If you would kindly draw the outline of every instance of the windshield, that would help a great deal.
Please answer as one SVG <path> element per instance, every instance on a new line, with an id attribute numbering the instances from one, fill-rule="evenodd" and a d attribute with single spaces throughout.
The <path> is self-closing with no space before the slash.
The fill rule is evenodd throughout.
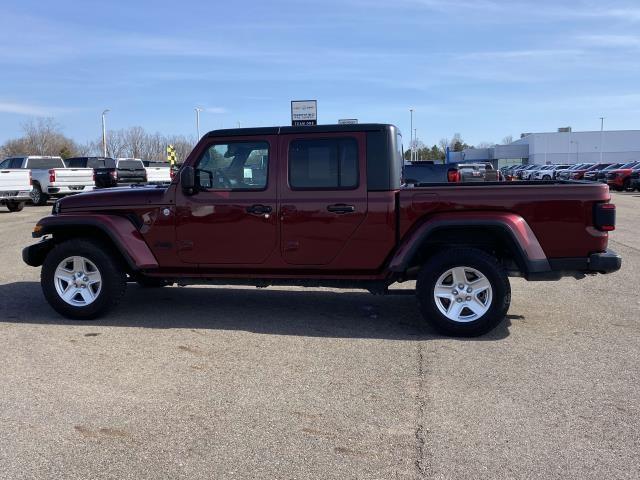
<path id="1" fill-rule="evenodd" d="M 621 166 L 620 168 L 622 169 L 626 169 L 634 167 L 638 162 L 637 162 L 633 161 L 635 162 L 630 162 L 626 164 Z"/>

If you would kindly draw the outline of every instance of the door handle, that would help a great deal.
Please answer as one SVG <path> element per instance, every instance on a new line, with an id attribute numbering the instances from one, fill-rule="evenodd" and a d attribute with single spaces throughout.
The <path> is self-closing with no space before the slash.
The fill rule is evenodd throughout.
<path id="1" fill-rule="evenodd" d="M 267 214 L 272 212 L 272 207 L 270 206 L 260 204 L 256 204 L 246 208 L 247 213 L 260 215 L 261 214 Z"/>
<path id="2" fill-rule="evenodd" d="M 335 204 L 327 206 L 327 210 L 330 212 L 340 214 L 352 213 L 355 212 L 355 206 L 353 205 L 341 204 Z"/>

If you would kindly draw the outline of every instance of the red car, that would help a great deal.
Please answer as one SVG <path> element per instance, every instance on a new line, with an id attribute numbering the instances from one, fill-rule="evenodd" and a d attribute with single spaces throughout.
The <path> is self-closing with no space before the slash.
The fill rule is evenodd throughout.
<path id="1" fill-rule="evenodd" d="M 607 250 L 608 232 L 615 228 L 615 209 L 605 185 L 554 181 L 544 184 L 446 182 L 416 187 L 402 186 L 402 139 L 396 127 L 382 124 L 364 124 L 217 130 L 202 137 L 169 186 L 108 189 L 58 200 L 51 215 L 38 221 L 32 236 L 46 239 L 23 250 L 23 261 L 32 266 L 42 266 L 41 283 L 46 299 L 56 311 L 72 319 L 94 319 L 119 303 L 129 282 L 158 287 L 178 282 L 184 284 L 298 285 L 364 289 L 376 294 L 392 294 L 389 285 L 417 279 L 415 290 L 424 321 L 449 335 L 474 336 L 488 331 L 504 318 L 510 303 L 509 275 L 534 280 L 555 280 L 567 275 L 582 279 L 587 273 L 607 273 L 620 269 L 621 257 Z"/>
<path id="2" fill-rule="evenodd" d="M 585 179 L 585 174 L 589 172 L 597 171 L 604 168 L 610 164 L 604 163 L 597 163 L 599 164 L 586 165 L 571 171 L 569 174 L 569 178 L 573 180 L 581 180 Z"/>
<path id="3" fill-rule="evenodd" d="M 607 172 L 606 183 L 612 188 L 617 191 L 622 191 L 630 189 L 631 178 L 634 168 L 640 166 L 640 162 L 635 161 L 624 164 L 620 168 Z"/>

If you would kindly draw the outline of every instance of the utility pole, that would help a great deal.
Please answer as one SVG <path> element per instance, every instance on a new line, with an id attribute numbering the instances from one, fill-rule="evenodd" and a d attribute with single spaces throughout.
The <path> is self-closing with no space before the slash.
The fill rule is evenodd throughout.
<path id="1" fill-rule="evenodd" d="M 600 139 L 600 163 L 604 162 L 603 161 L 603 133 L 604 121 L 605 117 L 600 117 L 601 122 Z"/>
<path id="2" fill-rule="evenodd" d="M 197 137 L 197 141 L 201 140 L 200 139 L 200 112 L 204 110 L 203 109 L 198 107 L 195 107 L 194 109 L 196 116 L 196 123 Z"/>
<path id="3" fill-rule="evenodd" d="M 109 109 L 105 109 L 102 113 L 101 117 L 102 121 L 102 136 L 103 156 L 105 157 L 107 156 L 106 135 L 106 127 L 105 118 L 106 114 L 111 110 Z"/>
<path id="4" fill-rule="evenodd" d="M 411 139 L 410 141 L 411 153 L 410 157 L 412 162 L 413 162 L 414 153 L 413 132 L 413 113 L 414 109 L 410 107 L 409 112 L 410 110 L 410 135 Z"/>

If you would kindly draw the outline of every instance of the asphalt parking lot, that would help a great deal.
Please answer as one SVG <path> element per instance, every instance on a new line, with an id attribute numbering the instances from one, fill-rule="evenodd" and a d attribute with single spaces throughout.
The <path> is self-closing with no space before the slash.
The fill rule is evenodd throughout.
<path id="1" fill-rule="evenodd" d="M 70 322 L 55 314 L 46 303 L 39 287 L 39 271 L 22 264 L 20 253 L 35 223 L 51 207 L 28 207 L 21 213 L 0 212 L 0 344 L 0 478 L 133 478 L 371 479 L 420 478 L 640 478 L 640 455 L 640 193 L 612 194 L 618 207 L 618 225 L 609 245 L 623 256 L 623 270 L 612 275 L 538 284 L 512 278 L 513 300 L 507 320 L 488 336 L 467 340 L 445 338 L 417 329 L 418 310 L 413 296 L 376 297 L 356 291 L 193 287 L 144 290 L 131 285 L 119 310 L 95 322 Z"/>

